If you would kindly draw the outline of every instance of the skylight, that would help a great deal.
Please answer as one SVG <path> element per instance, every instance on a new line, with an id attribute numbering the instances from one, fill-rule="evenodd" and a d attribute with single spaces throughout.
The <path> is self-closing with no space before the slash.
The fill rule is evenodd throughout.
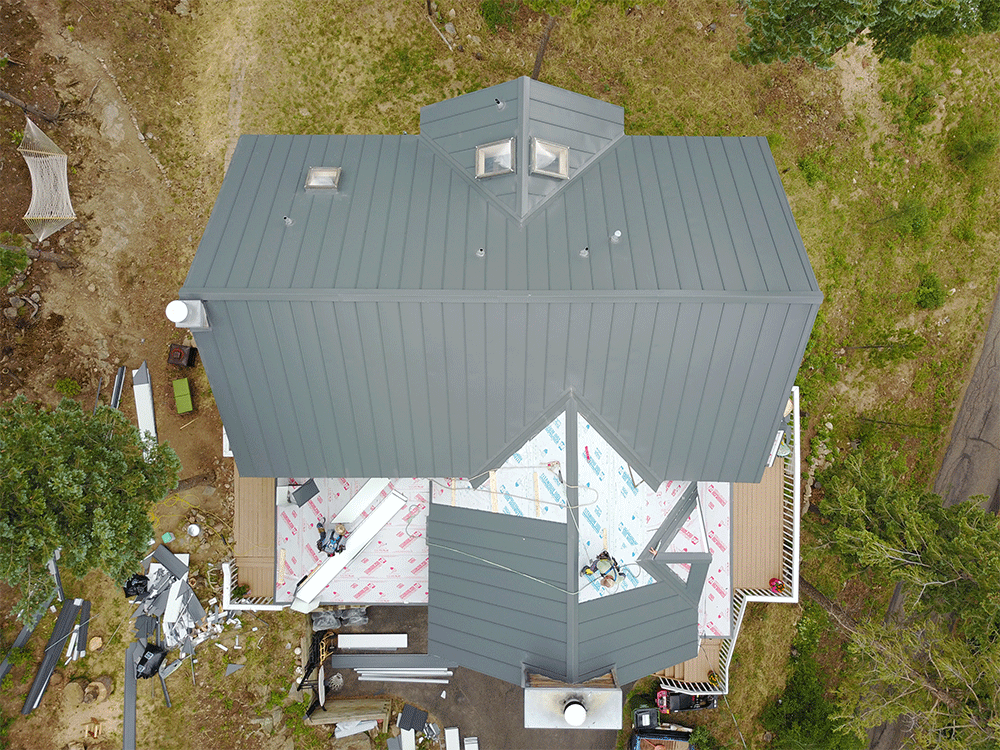
<path id="1" fill-rule="evenodd" d="M 568 179 L 568 171 L 569 151 L 568 147 L 534 138 L 531 140 L 531 172 L 561 179 Z"/>
<path id="2" fill-rule="evenodd" d="M 511 173 L 515 172 L 514 155 L 514 138 L 504 140 L 478 146 L 476 150 L 476 178 L 482 178 Z"/>
<path id="3" fill-rule="evenodd" d="M 341 173 L 341 167 L 310 167 L 308 171 L 305 183 L 305 189 L 317 189 L 336 190 L 338 186 Z"/>

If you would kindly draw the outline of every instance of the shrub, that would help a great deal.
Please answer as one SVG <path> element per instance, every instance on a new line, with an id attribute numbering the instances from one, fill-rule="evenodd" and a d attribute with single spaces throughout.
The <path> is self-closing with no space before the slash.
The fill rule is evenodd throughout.
<path id="1" fill-rule="evenodd" d="M 480 6 L 480 12 L 484 20 L 494 34 L 502 27 L 512 32 L 515 17 L 520 7 L 520 0 L 483 0 Z"/>
<path id="2" fill-rule="evenodd" d="M 822 169 L 818 158 L 816 154 L 810 154 L 799 159 L 797 163 L 807 182 L 810 187 L 818 181 L 826 179 L 826 175 Z"/>
<path id="3" fill-rule="evenodd" d="M 933 272 L 927 271 L 921 275 L 919 283 L 915 293 L 915 301 L 918 307 L 922 309 L 936 309 L 941 307 L 947 298 L 947 294 L 939 278 Z"/>
<path id="4" fill-rule="evenodd" d="M 17 246 L 18 237 L 9 233 L 0 233 L 0 244 L 6 247 L 0 247 L 0 287 L 8 284 L 14 275 L 25 270 L 28 264 L 28 258 L 24 249 Z"/>
<path id="5" fill-rule="evenodd" d="M 1000 134 L 995 123 L 967 109 L 953 131 L 946 150 L 955 164 L 971 175 L 977 176 L 983 173 L 989 165 L 1000 144 Z"/>
<path id="6" fill-rule="evenodd" d="M 60 394 L 68 398 L 72 398 L 78 395 L 81 391 L 81 387 L 78 381 L 72 378 L 68 378 L 64 377 L 57 380 L 54 386 L 55 390 Z"/>
<path id="7" fill-rule="evenodd" d="M 695 728 L 690 737 L 690 744 L 700 750 L 723 750 L 723 747 L 719 740 L 704 726 L 700 726 Z"/>
<path id="8" fill-rule="evenodd" d="M 931 221 L 931 215 L 926 205 L 916 199 L 907 199 L 902 202 L 899 212 L 896 217 L 896 225 L 900 235 L 911 235 L 915 237 L 922 237 L 926 235 L 930 227 Z"/>

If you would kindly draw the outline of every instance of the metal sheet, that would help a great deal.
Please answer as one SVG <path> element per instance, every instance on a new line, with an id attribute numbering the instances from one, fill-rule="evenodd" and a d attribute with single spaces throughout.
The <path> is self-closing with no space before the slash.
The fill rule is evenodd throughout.
<path id="1" fill-rule="evenodd" d="M 530 729 L 594 729 L 621 730 L 623 698 L 621 689 L 587 689 L 578 687 L 569 689 L 553 688 L 529 688 L 524 688 L 524 727 Z M 581 700 L 587 710 L 586 722 L 578 727 L 571 727 L 563 718 L 563 708 L 569 699 Z"/>
<path id="2" fill-rule="evenodd" d="M 22 708 L 22 715 L 27 715 L 38 706 L 47 687 L 53 671 L 58 663 L 65 640 L 72 632 L 83 601 L 79 599 L 66 600 L 63 604 L 46 647 L 45 653 L 36 673 L 36 676 L 29 690 Z"/>
<path id="3" fill-rule="evenodd" d="M 123 698 L 123 750 L 136 750 L 136 708 L 137 684 L 136 667 L 143 651 L 143 647 L 137 643 L 133 643 L 128 646 L 125 656 L 125 668 Z"/>

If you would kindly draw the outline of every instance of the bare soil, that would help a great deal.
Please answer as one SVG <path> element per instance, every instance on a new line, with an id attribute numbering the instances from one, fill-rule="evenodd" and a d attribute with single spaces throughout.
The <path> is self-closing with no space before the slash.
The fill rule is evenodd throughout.
<path id="1" fill-rule="evenodd" d="M 15 62 L 0 71 L 0 88 L 34 106 L 59 116 L 58 123 L 36 122 L 68 155 L 70 187 L 78 219 L 40 245 L 75 259 L 80 266 L 62 271 L 50 263 L 36 262 L 3 293 L 2 307 L 12 293 L 29 294 L 36 288 L 42 299 L 37 315 L 26 305 L 17 318 L 0 317 L 0 399 L 24 393 L 30 400 L 54 403 L 60 397 L 53 387 L 60 378 L 72 378 L 81 385 L 80 402 L 93 406 L 100 384 L 102 402 L 107 402 L 118 366 L 136 368 L 146 359 L 152 376 L 159 439 L 169 442 L 183 461 L 182 478 L 209 472 L 221 450 L 221 425 L 200 366 L 187 371 L 166 364 L 169 343 L 181 343 L 183 336 L 165 318 L 163 310 L 181 284 L 188 264 L 177 238 L 192 244 L 198 235 L 197 213 L 174 201 L 163 173 L 139 133 L 127 104 L 104 62 L 108 54 L 95 39 L 81 44 L 66 27 L 57 1 L 38 0 L 23 3 L 0 1 L 0 46 Z M 23 112 L 5 102 L 0 111 L 0 231 L 28 233 L 22 218 L 30 200 L 31 182 L 25 163 L 16 150 L 25 124 Z M 190 376 L 197 411 L 181 416 L 174 412 L 171 380 Z M 123 411 L 134 417 L 134 404 L 127 386 L 120 404 Z"/>

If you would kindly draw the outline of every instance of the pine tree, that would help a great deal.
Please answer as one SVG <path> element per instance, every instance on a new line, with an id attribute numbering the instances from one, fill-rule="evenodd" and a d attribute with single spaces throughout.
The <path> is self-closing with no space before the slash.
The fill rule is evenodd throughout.
<path id="1" fill-rule="evenodd" d="M 858 568 L 880 575 L 903 586 L 903 610 L 896 618 L 856 622 L 805 583 L 802 590 L 824 606 L 848 636 L 855 667 L 839 691 L 840 717 L 846 729 L 856 733 L 906 715 L 917 747 L 939 750 L 955 748 L 995 748 L 1000 746 L 1000 519 L 984 511 L 976 498 L 945 508 L 938 496 L 900 480 L 903 468 L 884 455 L 857 453 L 839 462 L 824 478 L 823 515 L 835 525 L 832 542 L 835 551 Z"/>
<path id="2" fill-rule="evenodd" d="M 999 30 L 1000 26 L 1000 0 L 940 0 L 934 3 L 921 0 L 748 0 L 745 18 L 750 36 L 733 54 L 734 59 L 745 64 L 786 62 L 797 56 L 818 67 L 831 67 L 831 56 L 850 42 L 863 42 L 870 38 L 877 56 L 908 61 L 914 44 L 925 36 L 971 35 Z"/>

